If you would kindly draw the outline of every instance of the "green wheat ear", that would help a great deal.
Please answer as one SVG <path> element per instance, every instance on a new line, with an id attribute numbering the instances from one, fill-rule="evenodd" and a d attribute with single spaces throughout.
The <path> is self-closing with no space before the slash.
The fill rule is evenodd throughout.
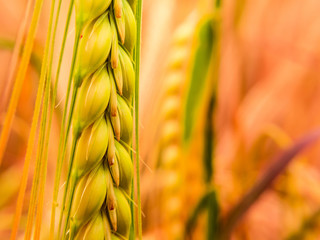
<path id="1" fill-rule="evenodd" d="M 67 178 L 60 219 L 58 236 L 62 239 L 71 238 L 86 239 L 97 230 L 97 238 L 114 239 L 118 237 L 129 239 L 132 217 L 128 196 L 131 195 L 133 176 L 133 166 L 129 147 L 132 143 L 133 123 L 133 118 L 130 106 L 133 99 L 136 74 L 132 60 L 137 36 L 137 26 L 133 11 L 129 3 L 125 0 L 101 1 L 92 1 L 76 0 L 77 35 L 80 39 L 76 39 L 77 48 L 74 57 L 74 86 L 68 123 L 72 118 L 73 137 Z M 137 57 L 138 49 L 135 56 Z"/>

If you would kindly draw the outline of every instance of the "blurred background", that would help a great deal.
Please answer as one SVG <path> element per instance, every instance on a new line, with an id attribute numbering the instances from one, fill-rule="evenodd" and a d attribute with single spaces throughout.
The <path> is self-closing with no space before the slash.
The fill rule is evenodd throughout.
<path id="1" fill-rule="evenodd" d="M 206 239 L 210 227 L 206 210 L 200 214 L 192 227 L 188 228 L 189 221 L 199 202 L 209 189 L 214 189 L 218 204 L 218 218 L 222 220 L 276 159 L 277 155 L 292 145 L 301 137 L 319 128 L 320 118 L 319 110 L 320 96 L 320 0 L 258 0 L 222 0 L 220 9 L 215 11 L 211 0 L 144 0 L 143 12 L 139 126 L 140 136 L 141 188 L 143 219 L 143 239 Z M 231 238 L 243 240 L 303 239 L 312 240 L 320 239 L 320 177 L 319 144 L 316 144 L 297 156 L 284 171 L 250 208 L 232 231 Z M 24 161 L 26 147 L 32 118 L 43 48 L 45 43 L 48 20 L 50 1 L 45 1 L 36 38 L 31 63 L 28 69 L 8 145 L 0 171 L 0 239 L 8 239 L 10 232 Z M 186 103 L 190 94 L 192 69 L 195 64 L 199 30 L 205 16 L 219 14 L 217 36 L 220 42 L 214 50 L 217 61 L 211 61 L 209 68 L 212 73 L 208 76 L 216 79 L 215 85 L 206 84 L 199 106 L 191 137 L 187 146 L 182 142 L 185 129 Z M 13 82 L 7 81 L 14 43 L 27 5 L 27 0 L 0 0 L 0 125 L 3 122 Z M 50 142 L 45 207 L 51 206 L 52 192 L 59 136 L 60 122 L 70 65 L 74 35 L 74 22 L 72 22 L 67 39 L 67 45 L 60 78 L 57 104 L 54 115 Z M 211 128 L 214 140 L 211 146 L 214 150 L 210 159 L 215 173 L 206 181 L 206 168 L 203 164 L 206 144 L 207 119 L 211 120 Z M 23 238 L 34 166 L 32 162 L 20 233 Z M 60 46 L 69 2 L 63 1 L 61 19 L 59 23 L 56 46 Z M 216 85 L 214 110 L 208 118 L 206 110 L 209 106 L 211 90 Z M 50 211 L 44 213 L 44 221 L 49 222 Z M 54 57 L 55 67 L 59 56 L 57 51 Z M 186 228 L 191 231 L 185 235 Z M 43 233 L 49 230 L 44 227 Z"/>

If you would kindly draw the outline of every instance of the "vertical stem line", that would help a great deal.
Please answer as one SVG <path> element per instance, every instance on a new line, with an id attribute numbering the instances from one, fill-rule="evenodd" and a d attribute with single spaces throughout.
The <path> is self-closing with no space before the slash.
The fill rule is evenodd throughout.
<path id="1" fill-rule="evenodd" d="M 63 143 L 62 152 L 62 157 L 63 159 L 65 155 L 68 136 L 70 130 L 72 118 L 73 116 L 76 98 L 79 87 L 79 77 L 77 74 L 74 78 L 72 95 L 71 98 L 71 102 L 68 119 L 67 122 L 67 126 Z M 63 198 L 62 208 L 59 223 L 59 234 L 60 234 L 63 215 L 65 209 L 65 205 L 67 196 L 67 193 L 70 181 L 71 172 L 72 170 L 75 151 L 76 145 L 79 138 L 81 134 L 82 133 L 77 131 L 74 135 L 73 137 L 74 137 L 71 150 L 70 160 L 68 168 L 68 173 L 67 177 L 65 190 Z M 70 77 L 69 82 L 70 80 L 71 82 L 74 71 L 77 58 L 78 48 L 80 38 L 80 34 L 82 29 L 83 24 L 76 20 L 76 32 L 75 45 L 72 63 Z M 66 209 L 68 210 L 67 219 L 65 225 L 65 227 L 67 227 L 69 219 L 69 215 L 70 209 Z M 73 199 L 73 195 L 71 195 L 70 200 L 70 207 Z M 74 189 L 71 189 L 71 193 L 73 194 Z M 65 231 L 62 233 L 65 234 Z M 74 187 L 76 186 L 71 186 Z"/>
<path id="2" fill-rule="evenodd" d="M 52 119 L 57 93 L 57 89 L 59 78 L 59 73 L 66 40 L 68 25 L 69 27 L 70 18 L 72 11 L 73 0 L 72 0 L 70 4 L 67 20 L 66 27 L 64 35 L 60 54 L 58 67 L 54 85 L 53 94 L 52 100 L 49 112 L 49 120 L 47 128 L 47 133 L 45 137 L 44 150 L 43 155 L 42 153 L 42 158 L 44 162 L 41 171 L 40 182 L 39 205 L 36 217 L 35 235 L 35 239 L 39 239 L 40 237 L 41 226 L 43 209 L 44 193 L 45 186 L 47 173 L 48 155 L 48 149 Z M 53 55 L 55 43 L 56 34 L 58 23 L 61 6 L 62 0 L 59 0 L 57 9 L 55 17 L 55 20 L 53 34 L 50 45 L 49 63 L 48 72 L 48 76 L 51 80 L 52 67 Z M 48 96 L 47 101 L 45 101 L 48 107 L 49 103 L 50 90 L 49 87 L 47 92 Z"/>
<path id="3" fill-rule="evenodd" d="M 56 0 L 52 0 L 51 4 L 49 21 L 47 37 L 45 46 L 45 50 L 43 62 L 41 69 L 40 79 L 44 79 L 45 83 L 45 87 L 42 113 L 41 120 L 40 136 L 39 141 L 37 152 L 36 163 L 36 167 L 32 187 L 32 191 L 29 208 L 27 224 L 26 235 L 25 239 L 30 239 L 32 231 L 33 225 L 33 221 L 35 217 L 36 208 L 37 206 L 37 211 L 41 211 L 39 202 L 41 202 L 41 196 L 39 196 L 40 192 L 39 193 L 39 188 L 43 179 L 41 178 L 43 169 L 44 162 L 42 157 L 43 153 L 45 139 L 46 133 L 46 127 L 48 110 L 50 91 L 50 78 L 47 71 L 48 70 L 47 63 L 51 64 L 52 60 L 49 60 L 49 50 L 52 43 L 52 30 L 55 1 Z"/>
<path id="4" fill-rule="evenodd" d="M 38 188 L 40 188 L 39 190 L 37 202 L 37 210 L 36 219 L 35 232 L 34 239 L 37 240 L 40 238 L 41 222 L 42 213 L 43 208 L 44 188 L 46 180 L 47 164 L 47 158 L 44 158 L 44 155 L 46 155 L 47 148 L 46 143 L 50 132 L 46 132 L 46 128 L 48 111 L 50 95 L 50 78 L 47 77 L 48 79 L 46 83 L 46 86 L 44 102 L 43 114 L 44 116 L 43 121 L 41 127 L 41 134 L 43 131 L 43 135 L 41 138 L 41 151 L 39 156 L 40 168 L 39 184 Z"/>
<path id="5" fill-rule="evenodd" d="M 70 215 L 69 217 L 69 215 L 71 210 L 72 201 L 73 199 L 73 195 L 76 183 L 76 177 L 71 176 L 72 169 L 74 160 L 73 162 L 75 151 L 78 139 L 78 136 L 73 138 L 70 160 L 68 168 L 68 172 L 66 185 L 64 194 L 63 199 L 62 207 L 63 207 L 61 212 L 59 224 L 59 235 L 62 227 L 63 214 L 66 208 L 67 190 L 68 192 L 69 185 L 69 183 L 71 187 L 71 194 L 67 203 L 68 204 L 67 209 L 66 220 L 64 224 L 62 239 L 64 239 L 66 234 L 68 224 Z M 71 185 L 70 183 L 70 179 L 71 181 Z"/>
<path id="6" fill-rule="evenodd" d="M 55 221 L 56 220 L 52 219 L 54 217 L 55 219 L 55 209 L 58 204 L 58 199 L 57 201 L 58 196 L 60 179 L 61 178 L 62 168 L 64 157 L 63 151 L 64 153 L 63 147 L 64 139 L 66 134 L 65 133 L 65 124 L 67 113 L 68 101 L 70 96 L 71 86 L 71 79 L 69 79 L 67 90 L 66 98 L 64 108 L 60 133 L 59 144 L 57 162 L 56 172 L 55 177 L 54 190 L 53 209 L 51 221 L 51 224 L 55 225 Z M 54 234 L 54 228 L 52 233 Z M 59 217 L 62 218 L 62 216 Z M 59 234 L 60 230 L 58 233 Z"/>
<path id="7" fill-rule="evenodd" d="M 32 186 L 31 193 L 30 203 L 28 211 L 27 223 L 25 237 L 26 240 L 31 239 L 31 236 L 33 228 L 33 221 L 36 210 L 36 203 L 38 200 L 38 189 L 40 176 L 41 168 L 41 158 L 43 147 L 43 141 L 42 141 L 44 133 L 42 125 L 45 123 L 45 108 L 43 108 L 42 111 L 40 122 L 42 123 L 40 132 L 39 143 L 37 148 L 36 157 L 36 163 L 35 172 L 34 174 Z M 45 100 L 43 100 L 43 104 L 45 105 Z M 48 85 L 47 82 L 46 85 Z"/>
<path id="8" fill-rule="evenodd" d="M 142 230 L 141 207 L 141 201 L 140 178 L 140 166 L 139 143 L 139 89 L 140 67 L 141 44 L 141 37 L 142 15 L 142 0 L 138 0 L 136 8 L 137 31 L 137 35 L 135 53 L 135 133 L 136 155 L 136 175 L 138 206 L 138 211 L 137 215 L 138 221 L 138 235 L 140 240 L 142 239 Z"/>
<path id="9" fill-rule="evenodd" d="M 0 138 L 0 165 L 1 165 L 4 153 L 7 143 L 9 135 L 12 125 L 13 118 L 15 114 L 24 79 L 27 69 L 31 54 L 36 31 L 38 26 L 39 19 L 43 2 L 43 0 L 36 0 L 35 6 L 30 28 L 29 33 L 27 37 L 26 42 L 21 61 L 17 74 L 17 77 L 14 86 L 8 109 L 3 127 Z M 14 225 L 13 232 L 17 230 L 16 221 L 21 219 L 17 215 Z M 35 119 L 36 126 L 38 119 Z M 30 144 L 34 142 L 35 141 L 30 141 Z M 29 167 L 28 163 L 26 167 Z"/>
<path id="10" fill-rule="evenodd" d="M 77 181 L 77 177 L 75 176 L 71 176 L 71 182 L 70 187 L 71 185 L 71 190 L 70 197 L 67 204 L 68 204 L 67 208 L 66 221 L 64 225 L 63 235 L 62 238 L 63 240 L 66 239 L 68 227 L 70 219 L 71 208 L 72 206 L 72 202 L 74 195 Z M 74 230 L 73 228 L 72 232 L 70 228 L 70 236 L 74 234 Z"/>
<path id="11" fill-rule="evenodd" d="M 59 189 L 59 185 L 61 177 L 61 173 L 62 169 L 63 159 L 61 156 L 62 150 L 61 152 L 62 146 L 64 133 L 64 129 L 66 117 L 66 113 L 67 111 L 65 110 L 63 114 L 60 134 L 57 163 L 55 174 L 55 178 L 53 196 L 52 211 L 51 215 L 50 232 L 50 240 L 54 240 L 55 224 L 55 219 L 57 203 Z M 55 103 L 55 99 L 57 95 L 57 86 L 60 72 L 63 55 L 69 26 L 72 13 L 73 6 L 74 0 L 71 0 L 70 2 L 66 24 L 61 48 L 60 53 L 58 66 L 56 75 L 56 79 L 54 91 L 54 97 L 52 101 L 52 108 L 54 107 Z M 67 108 L 69 96 L 71 85 L 71 80 L 69 80 L 66 99 L 65 102 L 65 109 L 68 109 Z"/>
<path id="12" fill-rule="evenodd" d="M 70 160 L 68 168 L 68 173 L 66 181 L 66 185 L 64 193 L 62 207 L 59 224 L 59 233 L 60 233 L 63 215 L 64 209 L 65 211 L 65 206 L 68 188 L 69 187 L 71 172 L 73 165 L 74 156 L 75 152 L 76 145 L 79 138 L 79 133 L 75 134 L 74 139 L 72 145 L 71 151 Z M 74 107 L 78 89 L 79 88 L 75 85 L 74 84 L 73 91 L 71 100 L 70 113 L 68 119 L 65 141 L 63 147 L 62 156 L 63 158 L 65 154 L 66 144 L 67 137 L 70 129 L 73 112 Z M 69 217 L 67 214 L 67 218 Z"/>
<path id="13" fill-rule="evenodd" d="M 53 196 L 52 210 L 51 214 L 50 231 L 50 240 L 54 240 L 55 224 L 55 215 L 56 210 L 60 179 L 61 177 L 62 164 L 63 162 L 61 156 L 61 152 L 63 137 L 62 139 L 64 128 L 61 128 L 60 139 L 59 144 L 57 165 L 56 166 L 55 178 Z M 54 88 L 53 97 L 51 105 L 51 115 L 53 111 L 55 105 L 57 93 L 57 88 L 62 61 L 68 31 L 73 7 L 74 0 L 71 0 L 69 6 L 66 24 L 65 27 L 59 59 Z M 59 0 L 59 3 L 56 18 L 56 28 L 57 26 L 58 16 L 59 16 L 61 5 L 62 0 Z M 63 116 L 62 121 L 64 124 L 66 116 L 66 110 Z M 70 80 L 67 92 L 70 92 L 71 81 Z M 69 98 L 69 94 L 67 94 L 66 101 L 66 106 Z M 50 129 L 51 122 L 52 116 L 50 118 L 50 123 L 48 129 Z M 56 29 L 55 27 L 54 36 Z M 48 145 L 48 143 L 45 144 Z"/>
<path id="14" fill-rule="evenodd" d="M 63 161 L 65 155 L 68 136 L 71 124 L 76 97 L 78 89 L 78 86 L 74 83 L 72 92 L 71 101 L 67 125 L 67 129 L 65 129 L 65 123 L 67 111 L 68 102 L 73 76 L 77 55 L 81 29 L 81 26 L 76 26 L 75 45 L 74 44 L 73 56 L 70 75 L 69 78 L 68 85 L 67 98 L 65 103 L 65 107 L 63 115 L 59 147 L 59 153 L 57 165 L 57 171 L 56 175 L 59 178 L 55 179 L 56 190 L 54 191 L 58 191 L 58 185 L 60 180 Z M 68 185 L 70 180 L 68 176 L 67 182 L 64 193 L 62 206 L 60 218 L 59 223 L 58 237 L 61 231 L 61 227 L 63 216 L 63 211 L 64 213 Z M 72 171 L 69 168 L 68 171 Z M 57 200 L 57 194 L 55 200 Z M 71 160 L 74 158 L 72 156 Z M 55 204 L 55 202 L 52 203 Z"/>
<path id="15" fill-rule="evenodd" d="M 132 201 L 130 202 L 131 216 L 131 224 L 130 229 L 129 240 L 134 240 L 135 238 L 135 229 L 134 225 L 135 219 L 134 208 L 135 210 L 134 199 L 134 179 L 132 179 L 131 196 Z M 131 159 L 133 159 L 133 154 L 131 154 Z"/>
<path id="16" fill-rule="evenodd" d="M 22 57 L 21 63 L 18 70 L 16 82 L 13 91 L 12 97 L 10 101 L 8 113 L 7 113 L 3 130 L 0 141 L 0 159 L 2 159 L 4 149 L 7 142 L 9 131 L 11 127 L 13 118 L 22 86 L 24 78 L 30 58 L 33 45 L 33 42 L 38 24 L 42 6 L 43 4 L 43 0 L 37 0 L 35 4 L 34 14 L 33 15 L 29 33 L 26 42 L 25 48 Z M 24 199 L 27 183 L 29 172 L 29 167 L 33 150 L 33 146 L 35 141 L 36 132 L 41 105 L 41 101 L 43 93 L 43 89 L 45 84 L 45 79 L 44 75 L 48 52 L 48 47 L 46 46 L 44 57 L 44 61 L 41 68 L 42 78 L 40 75 L 40 79 L 36 99 L 35 107 L 27 148 L 20 189 L 19 190 L 17 203 L 16 210 L 14 217 L 12 230 L 10 239 L 12 240 L 16 239 L 18 228 L 20 221 Z M 48 34 L 50 36 L 50 30 Z M 46 45 L 49 43 L 47 41 Z"/>

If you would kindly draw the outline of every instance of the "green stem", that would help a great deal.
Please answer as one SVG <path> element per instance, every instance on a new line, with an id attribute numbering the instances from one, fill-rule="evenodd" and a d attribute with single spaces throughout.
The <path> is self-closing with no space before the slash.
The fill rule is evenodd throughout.
<path id="1" fill-rule="evenodd" d="M 63 160 L 61 156 L 62 150 L 61 152 L 64 133 L 64 128 L 61 127 L 58 154 L 57 165 L 55 175 L 53 198 L 51 218 L 50 229 L 50 240 L 54 240 L 55 224 L 55 219 L 57 202 L 59 190 L 59 185 L 61 177 L 62 168 Z M 64 50 L 68 32 L 70 22 L 71 18 L 74 0 L 71 0 L 70 2 L 67 19 L 64 32 L 60 53 L 58 66 L 56 75 L 56 79 L 55 83 L 52 103 L 51 110 L 54 108 L 56 96 L 57 96 L 57 88 L 58 82 Z M 65 108 L 66 109 L 68 103 L 69 96 L 71 85 L 71 81 L 70 79 L 68 85 L 67 94 Z M 62 122 L 62 126 L 64 126 L 64 124 L 66 117 L 66 113 L 67 111 L 65 110 L 63 114 Z M 62 0 L 59 0 L 58 13 L 57 17 L 58 16 L 60 11 L 61 1 Z"/>
<path id="2" fill-rule="evenodd" d="M 41 162 L 40 169 L 39 184 L 38 188 L 40 188 L 39 190 L 37 202 L 37 209 L 34 239 L 37 240 L 40 238 L 41 223 L 42 223 L 41 219 L 42 219 L 43 208 L 44 194 L 44 190 L 46 181 L 47 169 L 47 161 L 48 163 L 47 152 L 48 148 L 47 148 L 49 136 L 50 136 L 50 127 L 46 133 L 46 128 L 48 112 L 50 95 L 50 79 L 51 78 L 47 77 L 44 101 L 44 107 L 43 112 L 44 116 L 43 121 L 41 127 L 41 134 L 43 131 L 43 135 L 41 138 L 41 154 L 39 160 Z"/>
<path id="3" fill-rule="evenodd" d="M 65 156 L 67 141 L 71 124 L 75 102 L 76 97 L 78 89 L 78 85 L 74 84 L 71 98 L 71 102 L 69 114 L 67 122 L 67 128 L 65 132 L 65 124 L 67 109 L 68 102 L 70 90 L 71 85 L 76 62 L 79 42 L 80 36 L 81 27 L 78 28 L 76 28 L 75 43 L 74 47 L 72 63 L 71 68 L 68 84 L 67 98 L 65 104 L 61 129 L 61 134 L 63 135 L 62 146 L 62 147 L 61 155 L 59 150 L 59 154 L 58 159 L 58 163 L 60 163 L 60 168 L 60 172 L 61 172 L 63 160 Z M 63 203 L 62 207 L 59 224 L 59 229 L 58 234 L 60 233 L 63 215 L 63 214 L 65 207 Z M 67 188 L 68 185 L 70 180 L 68 176 L 67 181 L 67 185 L 65 189 L 63 200 L 64 204 L 65 203 L 66 193 L 68 189 Z M 72 171 L 69 168 L 68 171 Z M 61 173 L 58 174 L 61 176 Z M 70 159 L 73 160 L 73 158 Z"/>
<path id="4" fill-rule="evenodd" d="M 57 200 L 59 189 L 59 185 L 61 176 L 62 168 L 65 152 L 64 146 L 65 136 L 66 138 L 65 129 L 65 125 L 67 113 L 68 101 L 70 96 L 71 86 L 72 83 L 70 79 L 68 83 L 68 84 L 66 97 L 61 126 L 59 144 L 58 156 L 57 161 L 57 165 L 55 182 L 54 193 L 56 195 L 53 203 L 54 205 L 58 204 Z M 60 234 L 61 226 L 61 220 L 63 217 L 63 210 L 61 211 L 60 220 L 58 234 Z"/>
<path id="5" fill-rule="evenodd" d="M 68 168 L 68 173 L 66 181 L 66 185 L 64 194 L 63 199 L 62 210 L 59 223 L 59 233 L 61 229 L 62 213 L 63 213 L 65 209 L 65 205 L 68 187 L 70 182 L 70 176 L 73 165 L 74 155 L 76 145 L 81 133 L 78 132 L 73 136 L 74 138 L 72 146 L 72 153 L 70 157 L 70 160 Z M 66 134 L 65 141 L 63 145 L 62 157 L 63 156 L 65 155 L 66 144 L 71 124 L 75 102 L 77 94 L 78 88 L 76 85 L 74 85 L 71 100 L 70 113 L 68 119 Z M 68 214 L 67 216 L 67 220 L 69 218 Z M 72 197 L 71 200 L 69 201 L 72 201 Z"/>
<path id="6" fill-rule="evenodd" d="M 74 136 L 71 149 L 70 161 L 69 163 L 67 176 L 65 189 L 63 197 L 62 208 L 59 223 L 59 229 L 58 233 L 60 234 L 61 229 L 62 225 L 63 214 L 65 210 L 66 205 L 65 207 L 66 202 L 68 189 L 70 182 L 71 170 L 72 172 L 73 163 L 77 142 L 79 138 L 79 134 L 78 134 Z M 67 226 L 69 215 L 66 215 L 67 219 L 65 223 L 65 226 Z M 73 95 L 76 94 L 77 90 L 75 90 Z M 75 100 L 74 102 L 73 100 L 71 105 L 74 105 Z M 70 198 L 70 202 L 72 202 L 72 198 Z M 75 99 L 74 97 L 72 100 Z M 63 233 L 65 233 L 64 231 Z"/>
<path id="7" fill-rule="evenodd" d="M 75 238 L 76 232 L 76 225 L 72 225 L 72 224 L 71 222 L 70 227 L 69 239 L 71 239 L 71 240 Z"/>
<path id="8" fill-rule="evenodd" d="M 67 203 L 67 205 L 66 220 L 64 224 L 62 239 L 65 239 L 67 230 L 69 223 L 71 208 L 77 180 L 77 176 L 76 175 L 72 176 L 71 175 L 73 164 L 74 160 L 73 162 L 75 151 L 76 146 L 77 142 L 77 139 L 75 138 L 72 145 L 72 149 L 71 160 L 69 164 L 69 166 L 67 178 L 66 188 L 67 190 L 69 186 L 68 186 L 71 181 L 70 188 L 71 186 L 71 193 Z M 64 196 L 63 203 L 63 207 L 64 205 L 63 211 L 65 210 L 66 198 L 66 191 Z M 59 224 L 59 230 L 60 228 L 60 222 Z M 70 182 L 69 180 L 70 178 Z"/>
<path id="9" fill-rule="evenodd" d="M 129 238 L 130 240 L 134 240 L 135 238 L 135 229 L 134 224 L 135 220 L 134 211 L 135 208 L 134 201 L 133 201 L 130 202 L 131 216 L 131 221 L 132 223 L 130 227 L 130 231 Z M 132 179 L 131 196 L 132 201 L 134 199 L 134 179 Z M 131 150 L 131 159 L 133 159 L 133 155 Z"/>
<path id="10" fill-rule="evenodd" d="M 204 139 L 204 150 L 203 163 L 205 175 L 205 182 L 209 187 L 214 173 L 214 166 L 212 161 L 213 159 L 215 147 L 214 149 L 214 136 L 213 121 L 213 117 L 215 106 L 215 96 L 216 94 L 213 90 L 210 100 L 207 112 L 207 119 L 205 124 Z"/>
<path id="11" fill-rule="evenodd" d="M 210 197 L 207 208 L 208 208 L 208 214 L 207 239 L 210 240 L 217 240 L 219 236 L 218 237 L 219 231 L 218 219 L 219 215 L 219 204 L 217 201 L 216 194 L 214 189 L 210 195 Z"/>
<path id="12" fill-rule="evenodd" d="M 50 135 L 50 131 L 52 120 L 52 116 L 54 109 L 57 93 L 57 89 L 59 78 L 59 74 L 64 50 L 65 42 L 66 42 L 67 30 L 69 26 L 72 11 L 73 1 L 73 0 L 70 3 L 69 9 L 66 26 L 61 49 L 60 54 L 58 67 L 54 85 L 53 96 L 52 102 L 50 108 L 50 113 L 48 126 L 47 130 L 48 132 L 46 136 L 45 142 L 44 161 L 45 167 L 46 165 L 47 167 L 48 155 L 48 147 Z M 51 49 L 49 59 L 50 63 L 49 64 L 48 76 L 51 77 L 52 67 L 53 54 L 54 50 L 54 45 L 58 23 L 62 0 L 59 0 L 58 6 L 55 18 L 55 22 L 52 41 L 51 42 Z M 42 214 L 39 213 L 37 216 L 37 220 L 36 224 L 41 222 Z M 55 222 L 55 207 L 52 212 L 53 219 L 53 223 Z M 52 227 L 54 224 L 50 225 L 50 231 L 53 231 L 52 238 L 53 240 L 54 234 L 54 226 L 52 230 Z M 44 187 L 44 183 L 43 182 L 42 187 L 43 188 Z M 42 203 L 43 201 L 43 196 L 39 196 L 42 197 Z M 46 175 L 44 175 L 44 180 L 46 177 Z M 40 234 L 39 230 L 37 234 Z M 44 172 L 45 170 L 46 172 L 46 167 L 45 168 Z M 55 206 L 55 204 L 52 205 Z"/>
<path id="13" fill-rule="evenodd" d="M 217 202 L 215 190 L 213 189 L 208 188 L 204 195 L 202 196 L 191 213 L 186 222 L 185 231 L 183 239 L 191 239 L 192 233 L 196 225 L 198 219 L 204 211 L 209 210 L 208 214 L 208 218 L 210 222 L 214 222 L 217 220 L 218 214 L 218 202 Z M 216 232 L 217 228 L 217 224 L 213 224 L 212 229 L 212 230 L 209 229 L 208 233 L 208 237 L 214 235 L 213 232 Z M 210 239 L 214 239 L 216 238 L 212 238 Z"/>
<path id="14" fill-rule="evenodd" d="M 142 226 L 141 210 L 141 206 L 140 173 L 140 168 L 139 145 L 139 87 L 140 69 L 140 65 L 141 43 L 141 37 L 142 15 L 142 0 L 138 0 L 136 8 L 137 31 L 137 37 L 135 51 L 135 133 L 136 155 L 136 180 L 137 184 L 138 212 L 138 235 L 140 240 L 142 239 Z"/>

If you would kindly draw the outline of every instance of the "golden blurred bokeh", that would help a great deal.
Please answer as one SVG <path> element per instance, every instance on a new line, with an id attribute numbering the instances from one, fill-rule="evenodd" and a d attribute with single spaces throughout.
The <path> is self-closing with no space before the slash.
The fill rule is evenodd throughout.
<path id="1" fill-rule="evenodd" d="M 304 135 L 320 127 L 319 105 L 320 101 L 320 1 L 316 0 L 238 0 L 222 0 L 221 15 L 217 100 L 214 116 L 214 136 L 215 142 L 213 162 L 215 172 L 211 184 L 217 191 L 221 217 L 225 216 L 228 212 L 256 182 L 268 168 L 278 154 L 289 147 Z M 180 165 L 174 169 L 173 174 L 182 174 L 177 191 L 163 193 L 166 185 L 170 184 L 170 173 L 158 169 L 157 163 L 161 149 L 161 130 L 163 122 L 160 113 L 165 101 L 163 96 L 166 90 L 166 80 L 170 71 L 169 65 L 173 50 L 174 33 L 195 14 L 198 20 L 210 13 L 213 1 L 205 0 L 144 0 L 142 28 L 139 129 L 140 141 L 141 181 L 144 239 L 177 239 L 164 234 L 166 227 L 163 221 L 167 212 L 162 210 L 178 209 L 183 225 L 206 189 L 202 163 L 204 140 L 205 113 L 201 112 L 188 149 L 183 149 L 182 144 L 176 144 L 181 148 Z M 263 193 L 236 227 L 231 239 L 248 240 L 276 240 L 285 239 L 301 228 L 302 224 L 320 210 L 320 152 L 318 143 L 295 158 L 269 189 Z M 0 238 L 5 240 L 9 237 L 24 160 L 26 146 L 30 129 L 39 74 L 36 65 L 30 64 L 25 78 L 10 137 L 0 172 Z M 13 83 L 8 81 L 8 76 L 14 43 L 24 16 L 27 0 L 1 1 L 0 6 L 0 118 L 2 126 Z M 67 39 L 67 45 L 60 78 L 57 105 L 55 109 L 49 151 L 49 166 L 45 199 L 45 207 L 51 206 L 53 185 L 59 137 L 60 120 L 65 96 L 74 36 L 74 20 L 72 20 Z M 35 58 L 41 59 L 47 31 L 50 1 L 45 1 L 35 41 L 34 52 Z M 187 93 L 194 44 L 189 43 L 182 78 L 178 126 L 182 127 L 183 108 Z M 59 23 L 53 65 L 57 65 L 59 53 L 69 1 L 63 1 L 61 16 Z M 314 216 L 312 226 L 302 239 L 311 240 L 320 239 L 319 216 Z M 205 239 L 206 218 L 201 216 L 193 235 L 195 239 Z M 25 226 L 28 200 L 27 194 L 21 226 L 21 238 Z M 183 232 L 185 226 L 178 223 L 171 227 L 172 231 Z M 33 160 L 27 191 L 30 191 L 34 164 Z M 49 221 L 50 211 L 44 213 L 44 221 Z M 195 39 L 196 30 L 191 35 L 190 43 Z M 183 205 L 176 199 L 183 198 Z M 45 226 L 43 232 L 48 231 L 49 226 Z"/>

